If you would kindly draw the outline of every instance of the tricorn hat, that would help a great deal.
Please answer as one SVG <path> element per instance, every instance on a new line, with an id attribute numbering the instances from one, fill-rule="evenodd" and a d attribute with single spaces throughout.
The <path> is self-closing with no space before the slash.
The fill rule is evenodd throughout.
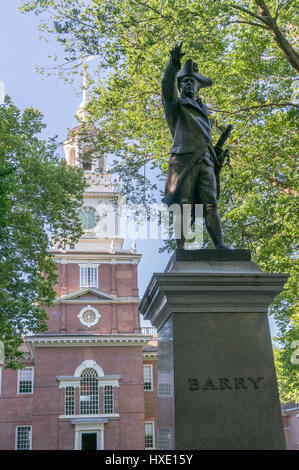
<path id="1" fill-rule="evenodd" d="M 203 89 L 203 87 L 208 87 L 212 85 L 212 80 L 202 75 L 198 72 L 198 67 L 196 63 L 191 59 L 188 59 L 185 63 L 183 67 L 177 75 L 178 83 L 179 84 L 182 79 L 183 78 L 187 76 L 191 76 L 197 79 Z"/>

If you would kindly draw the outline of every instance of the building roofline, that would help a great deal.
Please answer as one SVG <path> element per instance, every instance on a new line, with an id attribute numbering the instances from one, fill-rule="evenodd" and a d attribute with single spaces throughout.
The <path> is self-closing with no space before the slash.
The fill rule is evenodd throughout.
<path id="1" fill-rule="evenodd" d="M 152 337 L 143 335 L 139 333 L 131 334 L 56 334 L 34 335 L 26 337 L 26 342 L 33 358 L 35 348 L 40 347 L 92 347 L 131 346 L 135 346 L 144 347 L 149 342 Z"/>

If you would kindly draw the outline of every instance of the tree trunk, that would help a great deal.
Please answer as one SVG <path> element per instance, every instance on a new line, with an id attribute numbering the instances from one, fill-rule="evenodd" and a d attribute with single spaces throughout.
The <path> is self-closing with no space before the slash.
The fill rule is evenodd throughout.
<path id="1" fill-rule="evenodd" d="M 255 0 L 264 23 L 268 26 L 269 30 L 278 46 L 292 67 L 299 73 L 299 56 L 288 41 L 283 35 L 277 24 L 275 19 L 271 16 L 268 8 L 264 0 Z"/>

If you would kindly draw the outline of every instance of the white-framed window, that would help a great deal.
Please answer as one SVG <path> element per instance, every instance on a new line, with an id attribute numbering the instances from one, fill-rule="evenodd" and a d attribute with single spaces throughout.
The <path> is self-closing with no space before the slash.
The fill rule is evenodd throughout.
<path id="1" fill-rule="evenodd" d="M 109 385 L 105 385 L 107 386 L 104 386 L 104 413 L 107 414 L 113 414 L 114 412 L 114 390 L 113 386 Z"/>
<path id="2" fill-rule="evenodd" d="M 155 447 L 155 441 L 154 422 L 152 421 L 149 421 L 145 422 L 145 449 L 154 449 Z"/>
<path id="3" fill-rule="evenodd" d="M 106 415 L 120 416 L 115 412 L 114 397 L 114 389 L 119 386 L 120 375 L 113 375 L 105 376 L 103 369 L 93 360 L 86 359 L 77 367 L 72 376 L 57 376 L 56 378 L 59 383 L 59 389 L 64 388 L 64 414 L 59 416 L 60 419 L 71 417 L 82 417 L 90 415 L 90 418 L 99 417 Z M 103 407 L 102 404 L 102 398 L 100 401 L 100 389 L 103 389 Z M 74 391 L 78 389 L 78 394 Z"/>
<path id="4" fill-rule="evenodd" d="M 65 389 L 65 415 L 74 415 L 75 413 L 75 391 L 73 386 L 67 386 Z"/>
<path id="5" fill-rule="evenodd" d="M 16 426 L 15 445 L 15 450 L 31 450 L 32 448 L 32 426 Z"/>
<path id="6" fill-rule="evenodd" d="M 32 367 L 26 367 L 23 369 L 19 369 L 18 372 L 18 394 L 29 394 L 33 393 L 33 386 L 34 368 Z"/>
<path id="7" fill-rule="evenodd" d="M 86 287 L 98 287 L 98 266 L 80 266 L 80 286 L 81 288 Z"/>
<path id="8" fill-rule="evenodd" d="M 98 375 L 95 369 L 87 368 L 81 373 L 80 384 L 80 414 L 88 415 L 91 414 L 99 414 L 99 390 Z"/>
<path id="9" fill-rule="evenodd" d="M 144 374 L 144 390 L 147 391 L 152 391 L 153 389 L 153 368 L 152 364 L 146 364 L 143 366 Z"/>

